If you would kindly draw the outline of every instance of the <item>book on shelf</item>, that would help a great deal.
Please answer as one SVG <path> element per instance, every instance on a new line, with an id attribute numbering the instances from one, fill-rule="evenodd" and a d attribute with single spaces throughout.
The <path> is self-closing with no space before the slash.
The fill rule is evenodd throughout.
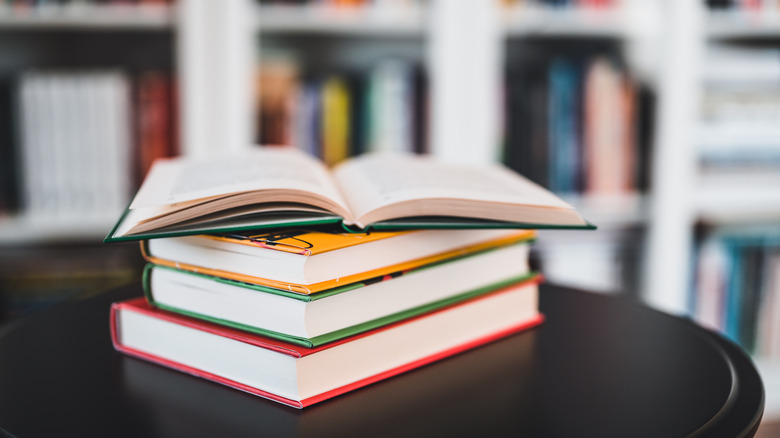
<path id="1" fill-rule="evenodd" d="M 637 191 L 644 169 L 638 166 L 643 150 L 639 145 L 640 115 L 646 115 L 647 111 L 641 111 L 644 102 L 635 81 L 611 57 L 600 54 L 581 59 L 577 57 L 533 53 L 508 69 L 505 97 L 506 115 L 506 132 L 504 158 L 508 166 L 557 193 L 603 196 L 627 195 Z"/>
<path id="2" fill-rule="evenodd" d="M 346 229 L 369 230 L 432 228 L 594 228 L 568 204 L 548 191 L 500 165 L 472 166 L 437 162 L 430 157 L 387 154 L 369 154 L 342 163 L 331 172 L 320 162 L 294 149 L 264 147 L 237 154 L 198 159 L 176 158 L 157 161 L 130 205 L 105 240 L 110 241 L 266 228 L 320 225 L 343 225 Z"/>
<path id="3" fill-rule="evenodd" d="M 387 232 L 355 233 L 300 230 L 277 230 L 267 233 L 249 232 L 218 235 L 202 235 L 151 239 L 141 244 L 145 257 L 152 263 L 265 286 L 301 294 L 310 294 L 381 276 L 416 268 L 459 256 L 531 240 L 534 232 L 499 229 L 471 229 L 467 230 L 423 230 Z"/>
<path id="4" fill-rule="evenodd" d="M 309 348 L 218 325 L 154 308 L 142 298 L 113 304 L 111 314 L 112 341 L 118 351 L 297 408 L 302 408 L 527 329 L 540 323 L 543 318 L 537 309 L 538 289 L 535 282 L 518 284 L 466 301 L 318 347 Z"/>
<path id="5" fill-rule="evenodd" d="M 696 283 L 690 298 L 691 313 L 696 321 L 706 327 L 720 332 L 741 345 L 746 351 L 759 357 L 778 358 L 780 350 L 780 327 L 773 318 L 780 312 L 778 280 L 780 262 L 780 234 L 775 227 L 767 226 L 743 227 L 722 227 L 711 232 L 700 244 L 697 253 Z"/>
<path id="6" fill-rule="evenodd" d="M 765 48 L 761 49 L 715 45 L 706 52 L 703 69 L 704 73 L 701 102 L 701 114 L 696 139 L 702 172 L 712 176 L 722 175 L 727 178 L 731 176 L 749 181 L 743 174 L 759 173 L 780 175 L 780 129 L 777 122 L 780 111 L 780 51 Z"/>
<path id="7" fill-rule="evenodd" d="M 176 120 L 175 89 L 176 85 L 174 79 L 169 75 L 155 71 L 149 71 L 141 74 L 135 82 L 134 87 L 135 119 L 135 135 L 136 141 L 134 179 L 135 187 L 139 186 L 154 161 L 158 158 L 176 156 L 178 151 L 175 121 Z"/>
<path id="8" fill-rule="evenodd" d="M 288 290 L 270 287 L 259 284 L 205 275 L 201 273 L 149 264 L 144 275 L 144 287 L 148 301 L 157 307 L 309 347 L 320 345 L 416 315 L 482 295 L 505 286 L 525 281 L 536 281 L 536 274 L 528 269 L 528 242 L 514 244 L 448 259 L 418 267 L 375 276 L 367 279 L 338 285 L 320 292 L 305 295 Z"/>
<path id="9" fill-rule="evenodd" d="M 0 85 L 0 169 L 0 205 L 0 211 L 18 212 L 33 220 L 70 222 L 109 220 L 126 207 L 133 190 L 140 182 L 140 175 L 156 157 L 175 155 L 175 84 L 167 73 L 148 71 L 135 77 L 118 70 L 29 70 Z"/>
<path id="10" fill-rule="evenodd" d="M 62 72 L 28 71 L 19 78 L 19 108 L 21 183 L 25 213 L 38 218 L 72 220 L 101 219 L 121 211 L 129 198 L 131 190 L 130 150 L 132 138 L 130 126 L 131 110 L 130 81 L 124 73 L 112 70 L 78 72 Z"/>
<path id="11" fill-rule="evenodd" d="M 300 66 L 291 57 L 271 56 L 262 62 L 258 72 L 259 144 L 294 146 L 332 165 L 345 159 L 369 151 L 426 152 L 427 112 L 427 86 L 423 69 L 408 60 L 397 58 L 380 59 L 376 64 L 364 71 L 322 73 L 302 72 Z"/>

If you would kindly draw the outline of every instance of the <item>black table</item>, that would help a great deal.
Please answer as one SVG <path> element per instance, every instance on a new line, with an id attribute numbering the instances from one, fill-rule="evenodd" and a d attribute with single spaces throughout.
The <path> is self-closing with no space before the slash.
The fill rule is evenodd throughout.
<path id="1" fill-rule="evenodd" d="M 140 295 L 140 286 L 134 284 L 85 301 L 66 304 L 15 322 L 0 332 L 0 430 L 15 436 L 144 436 L 222 436 L 482 436 L 673 437 L 692 436 L 733 437 L 754 435 L 763 412 L 763 385 L 753 363 L 733 344 L 684 320 L 663 314 L 622 299 L 543 285 L 540 306 L 548 318 L 543 326 L 299 411 L 200 379 L 115 353 L 110 344 L 108 318 L 110 301 Z"/>

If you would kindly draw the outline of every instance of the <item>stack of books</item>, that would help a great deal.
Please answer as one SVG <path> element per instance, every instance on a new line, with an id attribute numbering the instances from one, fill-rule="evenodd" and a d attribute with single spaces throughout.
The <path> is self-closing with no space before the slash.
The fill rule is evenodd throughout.
<path id="1" fill-rule="evenodd" d="M 250 152 L 227 161 L 174 159 L 157 161 L 135 199 L 106 241 L 139 239 L 148 264 L 144 276 L 145 297 L 113 304 L 111 317 L 112 337 L 118 351 L 296 407 L 301 408 L 540 324 L 544 318 L 538 311 L 538 275 L 528 268 L 529 245 L 539 227 L 593 228 L 570 208 L 545 190 L 502 168 L 475 168 L 437 163 L 426 158 L 394 155 L 367 156 L 339 166 L 330 176 L 324 166 L 293 150 L 268 148 Z"/>

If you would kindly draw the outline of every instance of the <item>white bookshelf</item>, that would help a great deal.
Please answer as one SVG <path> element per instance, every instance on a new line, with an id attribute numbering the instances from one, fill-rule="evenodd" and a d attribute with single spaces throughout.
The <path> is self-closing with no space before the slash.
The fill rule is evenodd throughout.
<path id="1" fill-rule="evenodd" d="M 585 9 L 571 8 L 557 8 L 535 7 L 528 5 L 522 5 L 511 8 L 501 15 L 507 37 L 565 37 L 588 38 L 623 38 L 627 36 L 630 30 L 627 19 L 627 10 L 622 8 L 593 11 Z"/>
<path id="2" fill-rule="evenodd" d="M 639 226 L 646 226 L 648 213 L 647 197 L 639 193 L 628 193 L 616 195 L 591 195 L 569 196 L 563 197 L 566 201 L 573 205 L 582 216 L 592 223 L 596 224 L 601 229 L 608 229 Z"/>
<path id="3" fill-rule="evenodd" d="M 76 4 L 72 6 L 58 6 L 54 5 L 26 10 L 22 9 L 17 9 L 7 6 L 0 7 L 0 30 L 36 30 L 45 31 L 58 30 L 107 31 L 113 32 L 121 30 L 159 30 L 172 28 L 175 21 L 175 8 L 165 5 L 123 6 L 96 6 Z"/>
<path id="4" fill-rule="evenodd" d="M 427 15 L 425 8 L 418 6 L 375 8 L 343 8 L 300 6 L 257 6 L 254 27 L 263 34 L 328 35 L 361 37 L 359 36 L 384 37 L 421 37 L 425 35 Z"/>
<path id="5" fill-rule="evenodd" d="M 506 38 L 562 38 L 577 39 L 609 38 L 629 43 L 656 38 L 653 44 L 625 44 L 626 57 L 648 64 L 657 63 L 662 68 L 650 71 L 648 82 L 655 87 L 660 100 L 653 161 L 655 171 L 648 196 L 578 197 L 568 200 L 603 231 L 631 227 L 648 227 L 644 299 L 658 308 L 676 313 L 683 313 L 691 275 L 690 240 L 696 219 L 733 223 L 757 219 L 780 222 L 780 191 L 771 183 L 749 191 L 737 186 L 699 185 L 691 170 L 695 165 L 691 115 L 696 106 L 698 83 L 696 72 L 699 53 L 707 39 L 780 39 L 780 17 L 757 20 L 751 17 L 718 15 L 704 16 L 699 2 L 668 2 L 659 20 L 644 13 L 652 2 L 624 0 L 622 9 L 598 12 L 521 8 L 501 11 L 497 18 L 499 35 L 487 35 L 488 26 L 460 26 L 453 22 L 433 22 L 432 12 L 462 14 L 462 3 L 448 0 L 432 0 L 428 6 L 389 10 L 338 10 L 291 6 L 258 6 L 250 0 L 228 0 L 216 2 L 220 16 L 210 16 L 208 2 L 182 0 L 176 8 L 101 7 L 61 10 L 54 8 L 36 13 L 22 13 L 0 8 L 0 30 L 52 30 L 69 29 L 106 32 L 121 30 L 174 30 L 177 34 L 177 68 L 182 77 L 182 134 L 185 154 L 197 154 L 224 147 L 236 147 L 248 136 L 249 114 L 246 98 L 258 37 L 284 35 L 334 36 L 354 39 L 376 37 L 423 38 L 429 49 L 430 69 L 450 81 L 448 90 L 466 89 L 475 82 L 483 89 L 498 89 L 501 84 L 493 71 L 472 72 L 473 77 L 452 75 L 467 63 L 451 47 L 478 42 L 499 63 Z M 41 223 L 22 217 L 0 219 L 0 245 L 35 243 L 43 240 L 82 239 L 102 239 L 112 223 Z M 780 363 L 758 361 L 767 386 L 767 418 L 780 418 Z M 470 114 L 489 114 L 479 128 L 458 123 L 462 114 L 449 115 L 433 123 L 467 129 L 482 129 L 489 138 L 494 130 L 495 109 L 469 107 Z M 240 27 L 231 26 L 231 17 L 246 16 Z M 198 33 L 212 24 L 210 41 Z M 479 147 L 482 157 L 493 156 L 489 146 Z M 431 100 L 434 112 L 448 103 Z M 495 8 L 491 2 L 479 2 L 478 8 Z M 215 88 L 209 79 L 214 77 L 223 78 Z M 563 239 L 580 239 L 575 235 L 561 234 Z M 549 233 L 549 241 L 556 243 L 557 235 Z M 214 141 L 220 138 L 231 138 L 226 142 Z"/>
<path id="6" fill-rule="evenodd" d="M 711 12 L 706 15 L 705 31 L 708 37 L 714 39 L 734 39 L 736 38 L 745 40 L 754 39 L 759 39 L 776 38 L 780 37 L 780 10 L 773 13 L 759 13 L 751 14 L 728 12 Z"/>
<path id="7" fill-rule="evenodd" d="M 698 2 L 685 13 L 681 20 L 672 20 L 670 32 L 674 32 L 676 26 L 689 32 L 687 41 L 673 40 L 663 49 L 669 52 L 677 51 L 681 59 L 668 66 L 668 78 L 659 82 L 660 99 L 664 98 L 664 88 L 673 108 L 660 106 L 661 116 L 668 119 L 659 126 L 659 140 L 654 157 L 654 166 L 657 171 L 651 184 L 657 195 L 650 207 L 651 216 L 650 223 L 656 237 L 647 254 L 654 260 L 645 267 L 646 287 L 645 296 L 652 304 L 676 314 L 683 314 L 687 311 L 685 304 L 694 268 L 690 253 L 694 226 L 699 221 L 714 225 L 780 224 L 780 177 L 762 172 L 719 175 L 698 173 L 699 151 L 696 146 L 695 133 L 698 117 L 691 118 L 691 111 L 698 113 L 698 101 L 702 84 L 697 65 L 706 45 L 716 41 L 738 40 L 742 43 L 774 41 L 780 42 L 780 16 L 776 12 L 759 14 L 708 12 Z M 780 421 L 780 360 L 754 357 L 766 389 L 765 421 Z M 684 2 L 674 2 L 678 13 Z"/>

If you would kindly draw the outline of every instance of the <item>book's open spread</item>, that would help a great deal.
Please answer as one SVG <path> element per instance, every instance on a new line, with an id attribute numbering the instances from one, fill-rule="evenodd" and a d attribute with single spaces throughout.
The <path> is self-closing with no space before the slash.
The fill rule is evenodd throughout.
<path id="1" fill-rule="evenodd" d="M 564 224 L 585 223 L 571 206 L 545 189 L 517 174 L 499 165 L 474 166 L 440 163 L 429 157 L 398 155 L 373 154 L 346 161 L 334 170 L 334 178 L 348 201 L 354 217 L 354 222 L 345 217 L 345 223 L 363 228 L 372 223 L 405 217 L 438 216 L 466 217 L 509 222 Z"/>
<path id="2" fill-rule="evenodd" d="M 420 217 L 464 218 L 522 224 L 542 224 L 579 227 L 588 225 L 572 207 L 545 189 L 499 165 L 477 167 L 441 163 L 425 156 L 373 154 L 348 160 L 331 172 L 320 162 L 293 148 L 265 147 L 236 154 L 207 158 L 178 158 L 157 160 L 125 214 L 108 239 L 169 230 L 211 228 L 218 230 L 228 223 L 249 225 L 254 221 L 272 220 L 283 224 L 285 218 L 341 218 L 344 224 L 364 228 L 378 222 Z"/>

